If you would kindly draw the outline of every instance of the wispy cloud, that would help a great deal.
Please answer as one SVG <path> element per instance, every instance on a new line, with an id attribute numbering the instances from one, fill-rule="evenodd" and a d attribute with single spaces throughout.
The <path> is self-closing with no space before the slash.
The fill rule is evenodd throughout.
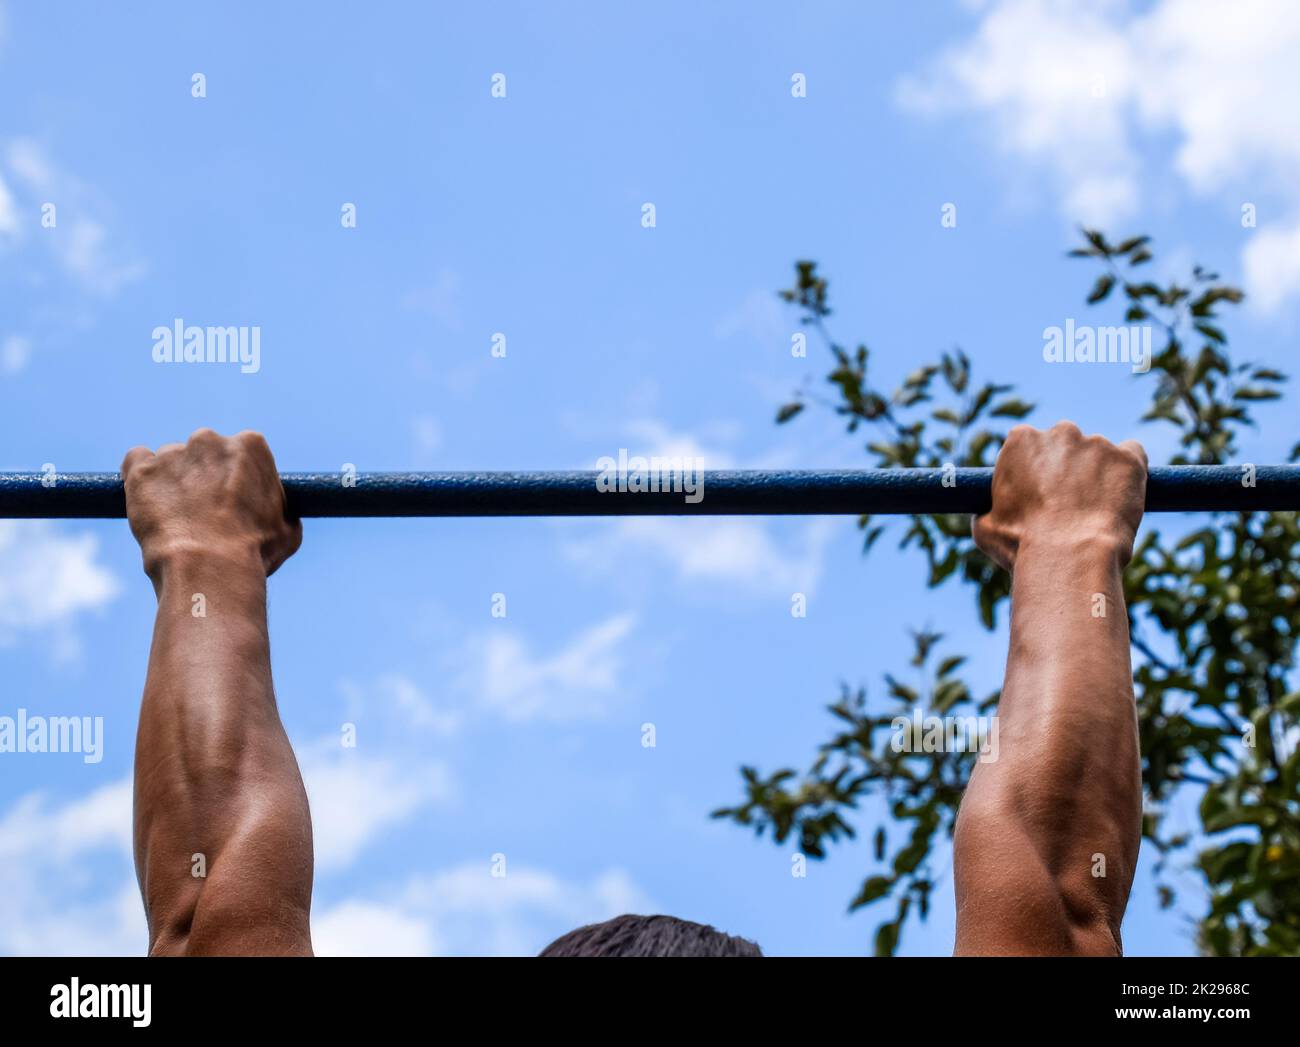
<path id="1" fill-rule="evenodd" d="M 715 326 L 714 335 L 722 339 L 744 335 L 763 345 L 776 345 L 789 339 L 789 328 L 774 292 L 756 290 L 747 295 L 743 302 L 723 316 Z"/>
<path id="2" fill-rule="evenodd" d="M 565 555 L 585 571 L 605 575 L 668 566 L 680 582 L 712 586 L 720 583 L 744 592 L 780 596 L 798 592 L 812 594 L 822 575 L 826 550 L 835 528 L 834 521 L 822 517 L 791 526 L 794 536 L 778 541 L 765 521 L 747 518 L 626 517 L 592 530 L 582 539 L 569 539 L 563 546 Z"/>
<path id="3" fill-rule="evenodd" d="M 323 738 L 299 750 L 298 758 L 312 813 L 315 856 L 318 866 L 324 871 L 339 870 L 355 862 L 367 845 L 420 810 L 447 800 L 454 795 L 453 777 L 444 763 L 426 758 L 400 760 L 391 754 L 381 756 L 369 754 L 364 732 L 358 729 L 356 748 L 345 748 L 337 737 Z"/>
<path id="4" fill-rule="evenodd" d="M 354 898 L 323 909 L 312 921 L 313 942 L 318 955 L 534 955 L 557 936 L 580 926 L 630 912 L 656 912 L 657 907 L 623 869 L 611 868 L 587 881 L 568 881 L 543 869 L 506 865 L 504 876 L 493 876 L 490 861 L 463 864 L 432 876 L 415 877 L 390 895 L 381 899 Z"/>
<path id="5" fill-rule="evenodd" d="M 31 344 L 28 338 L 18 335 L 9 335 L 0 342 L 0 372 L 13 374 L 23 369 L 30 357 L 31 351 Z"/>
<path id="6" fill-rule="evenodd" d="M 527 639 L 504 623 L 468 640 L 455 658 L 460 666 L 456 685 L 477 707 L 509 721 L 540 720 L 562 721 L 602 715 L 623 691 L 620 685 L 636 618 L 630 614 L 618 614 L 585 629 L 554 653 L 538 653 Z"/>
<path id="7" fill-rule="evenodd" d="M 0 174 L 0 237 L 11 238 L 17 234 L 19 226 L 19 218 L 15 198 L 8 188 L 3 176 Z"/>
<path id="8" fill-rule="evenodd" d="M 57 166 L 41 144 L 31 138 L 12 138 L 4 151 L 5 168 L 22 191 L 21 205 L 10 198 L 6 209 L 5 194 L 0 192 L 0 231 L 7 227 L 3 216 L 8 209 L 14 213 L 10 239 L 35 247 L 46 246 L 63 270 L 84 290 L 106 299 L 115 296 L 122 288 L 144 275 L 144 265 L 114 236 L 101 212 L 105 208 L 97 193 L 86 182 Z M 50 227 L 42 226 L 42 209 L 48 204 L 54 207 L 54 224 Z"/>
<path id="9" fill-rule="evenodd" d="M 822 574 L 825 551 L 836 524 L 825 517 L 781 527 L 782 537 L 771 521 L 752 517 L 695 518 L 634 516 L 593 523 L 563 522 L 562 553 L 587 574 L 603 576 L 669 568 L 677 581 L 688 584 L 724 585 L 743 592 L 787 596 L 793 592 L 812 593 Z M 629 453 L 648 456 L 692 458 L 708 469 L 737 468 L 735 456 L 715 442 L 675 429 L 656 418 L 642 417 L 627 421 L 622 428 Z M 704 502 L 708 502 L 708 487 L 705 483 Z"/>
<path id="10" fill-rule="evenodd" d="M 424 688 L 409 676 L 398 673 L 387 673 L 370 684 L 362 685 L 346 679 L 340 685 L 346 699 L 350 716 L 354 718 L 371 718 L 396 725 L 400 730 L 413 729 L 448 737 L 459 732 L 465 719 L 463 708 L 451 706 L 430 696 Z"/>
<path id="11" fill-rule="evenodd" d="M 129 777 L 98 788 L 87 794 L 58 802 L 39 790 L 20 796 L 0 818 L 0 952 L 24 955 L 139 955 L 147 945 L 146 924 L 132 863 L 132 784 Z M 453 793 L 449 771 L 437 761 L 401 762 L 390 756 L 370 756 L 362 738 L 357 749 L 343 749 L 335 739 L 323 739 L 299 749 L 299 760 L 311 804 L 317 869 L 327 874 L 354 865 L 368 845 L 419 810 L 446 800 Z"/>
<path id="12" fill-rule="evenodd" d="M 1152 163 L 1162 163 L 1195 195 L 1230 194 L 1234 215 L 1241 203 L 1276 199 L 1275 218 L 1261 212 L 1259 230 L 1243 252 L 1249 288 L 1262 306 L 1273 307 L 1300 291 L 1300 267 L 1287 252 L 1300 234 L 1300 186 L 1294 178 L 1300 154 L 1300 7 L 1271 0 L 1249 0 L 1229 5 L 1207 0 L 1161 0 L 1141 7 L 1118 0 L 999 0 L 984 7 L 972 34 L 943 52 L 920 74 L 905 78 L 898 87 L 903 106 L 927 114 L 974 112 L 987 115 L 996 147 L 1018 162 L 1050 173 L 1067 219 L 1109 225 L 1131 218 L 1153 202 L 1143 184 Z"/>
<path id="13" fill-rule="evenodd" d="M 12 644 L 21 634 L 51 633 L 65 654 L 76 653 L 75 621 L 81 614 L 101 608 L 117 596 L 121 586 L 116 576 L 98 561 L 99 539 L 91 533 L 67 533 L 49 522 L 0 520 L 0 645 Z"/>
<path id="14" fill-rule="evenodd" d="M 461 298 L 461 279 L 457 273 L 447 268 L 439 270 L 432 282 L 407 294 L 402 303 L 408 308 L 431 315 L 446 327 L 459 328 L 461 324 L 460 302 Z"/>
<path id="15" fill-rule="evenodd" d="M 416 458 L 422 461 L 427 460 L 437 452 L 442 444 L 442 429 L 437 420 L 431 415 L 419 415 L 412 421 L 412 432 Z"/>
<path id="16" fill-rule="evenodd" d="M 0 819 L 0 952 L 12 955 L 140 955 L 146 947 L 146 927 L 131 862 L 131 782 L 125 779 L 101 787 L 84 796 L 60 802 L 39 791 L 22 795 Z"/>

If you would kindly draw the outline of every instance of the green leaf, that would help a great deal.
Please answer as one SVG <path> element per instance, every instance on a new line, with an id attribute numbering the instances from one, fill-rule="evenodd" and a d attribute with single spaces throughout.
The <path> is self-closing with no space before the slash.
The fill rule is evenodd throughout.
<path id="1" fill-rule="evenodd" d="M 993 417 L 1001 417 L 1022 418 L 1033 412 L 1035 404 L 1027 403 L 1019 399 L 1013 398 L 995 407 L 989 414 Z"/>
<path id="2" fill-rule="evenodd" d="M 779 424 L 785 423 L 797 415 L 804 409 L 805 405 L 801 402 L 796 401 L 783 405 L 779 410 L 776 417 L 776 422 Z"/>
<path id="3" fill-rule="evenodd" d="M 1092 290 L 1086 299 L 1089 304 L 1093 304 L 1102 301 L 1109 295 L 1115 284 L 1115 277 L 1108 273 L 1099 276 Z"/>
<path id="4" fill-rule="evenodd" d="M 1133 633 L 1158 653 L 1137 658 L 1133 674 L 1145 793 L 1142 839 L 1157 850 L 1153 867 L 1159 904 L 1190 906 L 1181 916 L 1198 919 L 1197 947 L 1223 956 L 1300 954 L 1300 752 L 1288 743 L 1300 717 L 1297 646 L 1300 641 L 1300 525 L 1294 512 L 1222 513 L 1167 536 L 1146 529 L 1122 582 Z M 913 822 L 908 844 L 891 855 L 889 823 L 873 825 L 873 854 L 894 872 L 863 883 L 854 907 L 892 896 L 898 915 L 874 932 L 878 951 L 896 954 L 910 912 L 926 915 L 929 861 L 939 829 L 950 835 L 974 756 L 955 753 L 894 753 L 883 740 L 894 713 L 927 700 L 931 709 L 995 711 L 997 691 L 977 702 L 962 675 L 962 656 L 940 656 L 936 629 L 925 629 L 910 671 L 924 684 L 914 690 L 884 673 L 888 693 L 844 688 L 832 710 L 830 738 L 815 749 L 806 772 L 765 775 L 744 767 L 741 803 L 714 813 L 781 843 L 793 835 L 809 858 L 827 856 L 829 843 L 854 836 L 854 813 L 865 796 L 880 795 L 895 822 Z M 1244 297 L 1200 265 L 1181 283 L 1132 282 L 1110 272 L 1109 263 L 1088 282 L 1098 302 L 1118 288 L 1127 323 L 1151 323 L 1158 337 L 1143 417 L 1177 428 L 1168 464 L 1226 464 L 1243 459 L 1236 443 L 1250 419 L 1251 401 L 1278 398 L 1286 380 L 1282 372 L 1233 359 L 1217 310 Z M 832 405 L 851 432 L 867 420 L 883 420 L 867 453 L 881 467 L 933 467 L 944 462 L 987 466 L 1004 436 L 992 426 L 1024 415 L 1011 387 L 974 381 L 970 361 L 959 349 L 941 355 L 939 362 L 898 361 L 906 380 L 888 395 L 868 380 L 865 345 L 851 353 L 827 337 L 842 402 Z M 900 550 L 914 549 L 925 582 L 971 586 L 981 623 L 992 629 L 998 605 L 1009 597 L 1009 578 L 972 545 L 968 516 L 929 514 L 902 520 Z M 1141 266 L 1153 257 L 1146 237 L 1129 237 L 1112 246 L 1098 230 L 1070 255 Z M 810 262 L 799 264 L 797 287 L 781 295 L 818 327 L 826 311 L 826 283 Z M 1206 900 L 1160 882 L 1165 863 L 1200 875 Z M 1200 825 L 1168 836 L 1167 814 L 1182 809 L 1200 788 Z M 865 657 L 908 657 L 887 634 L 874 643 Z M 922 407 L 940 373 L 955 402 Z M 881 532 L 879 522 L 863 517 L 864 552 Z M 1256 726 L 1257 748 L 1243 747 L 1237 723 Z M 943 626 L 959 608 L 945 605 L 938 611 Z M 1194 845 L 1198 851 L 1174 864 L 1175 852 Z M 1186 327 L 1202 345 L 1184 346 Z"/>
<path id="5" fill-rule="evenodd" d="M 850 905 L 850 912 L 871 903 L 888 894 L 895 882 L 892 878 L 884 876 L 873 876 L 866 880 Z"/>
<path id="6" fill-rule="evenodd" d="M 967 661 L 967 657 L 958 655 L 949 657 L 945 659 L 939 664 L 936 675 L 939 677 L 944 677 L 949 675 Z"/>
<path id="7" fill-rule="evenodd" d="M 897 948 L 899 937 L 899 927 L 893 921 L 880 926 L 877 931 L 874 943 L 874 949 L 876 957 L 883 957 L 892 956 Z"/>

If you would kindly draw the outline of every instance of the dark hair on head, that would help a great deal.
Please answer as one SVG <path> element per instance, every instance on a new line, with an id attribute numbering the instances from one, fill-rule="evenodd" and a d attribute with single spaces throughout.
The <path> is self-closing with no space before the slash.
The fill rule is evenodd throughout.
<path id="1" fill-rule="evenodd" d="M 754 942 L 720 932 L 713 927 L 664 915 L 645 916 L 628 914 L 600 923 L 581 927 L 562 936 L 543 949 L 539 955 L 545 957 L 656 957 L 679 956 L 735 957 L 762 957 L 762 952 Z"/>

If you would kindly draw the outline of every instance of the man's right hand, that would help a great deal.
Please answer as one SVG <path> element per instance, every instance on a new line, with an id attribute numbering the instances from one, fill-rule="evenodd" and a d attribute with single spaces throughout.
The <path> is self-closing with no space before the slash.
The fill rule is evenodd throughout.
<path id="1" fill-rule="evenodd" d="M 1142 807 L 1141 772 L 1122 569 L 1131 556 L 1145 501 L 1146 461 L 1141 446 L 1132 442 L 1115 446 L 1099 436 L 1085 438 L 1074 424 L 1064 421 L 1045 433 L 1020 425 L 1011 431 L 998 457 L 994 473 L 991 510 L 973 521 L 978 547 L 1013 574 L 1008 661 L 995 719 L 998 742 L 997 758 L 975 763 L 959 810 L 954 837 L 954 881 L 957 904 L 957 953 L 963 955 L 1122 955 L 1121 926 L 1140 848 Z"/>
<path id="2" fill-rule="evenodd" d="M 1084 437 L 1074 422 L 1063 421 L 1045 432 L 1021 424 L 1011 430 L 997 458 L 993 479 L 991 512 L 973 518 L 973 534 L 979 549 L 1010 572 L 1023 544 L 1030 543 L 1102 547 L 1114 552 L 1121 568 L 1131 559 L 1136 532 L 1143 515 L 1147 469 L 1147 457 L 1140 443 L 1129 440 L 1115 446 L 1101 436 Z"/>
<path id="3" fill-rule="evenodd" d="M 191 555 L 225 557 L 243 561 L 256 557 L 268 577 L 299 548 L 302 536 L 301 521 L 287 519 L 285 496 L 270 449 L 262 435 L 247 430 L 227 439 L 210 429 L 198 429 L 185 444 L 166 444 L 155 453 L 144 447 L 133 448 L 126 455 L 121 467 L 130 527 L 142 550 L 145 571 L 158 585 L 161 571 L 173 558 Z"/>

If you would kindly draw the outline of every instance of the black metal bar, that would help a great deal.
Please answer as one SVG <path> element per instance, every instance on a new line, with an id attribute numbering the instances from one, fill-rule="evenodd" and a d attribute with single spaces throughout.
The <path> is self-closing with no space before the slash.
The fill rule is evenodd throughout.
<path id="1" fill-rule="evenodd" d="M 291 512 L 303 517 L 730 515 L 792 515 L 978 513 L 989 507 L 992 469 L 779 470 L 704 471 L 699 496 L 680 489 L 672 491 L 600 490 L 595 472 L 411 472 L 359 473 L 350 479 L 339 473 L 282 473 Z M 1300 510 L 1300 466 L 1243 466 L 1152 467 L 1147 490 L 1147 511 Z M 122 482 L 118 473 L 0 473 L 0 518 L 125 518 Z"/>

